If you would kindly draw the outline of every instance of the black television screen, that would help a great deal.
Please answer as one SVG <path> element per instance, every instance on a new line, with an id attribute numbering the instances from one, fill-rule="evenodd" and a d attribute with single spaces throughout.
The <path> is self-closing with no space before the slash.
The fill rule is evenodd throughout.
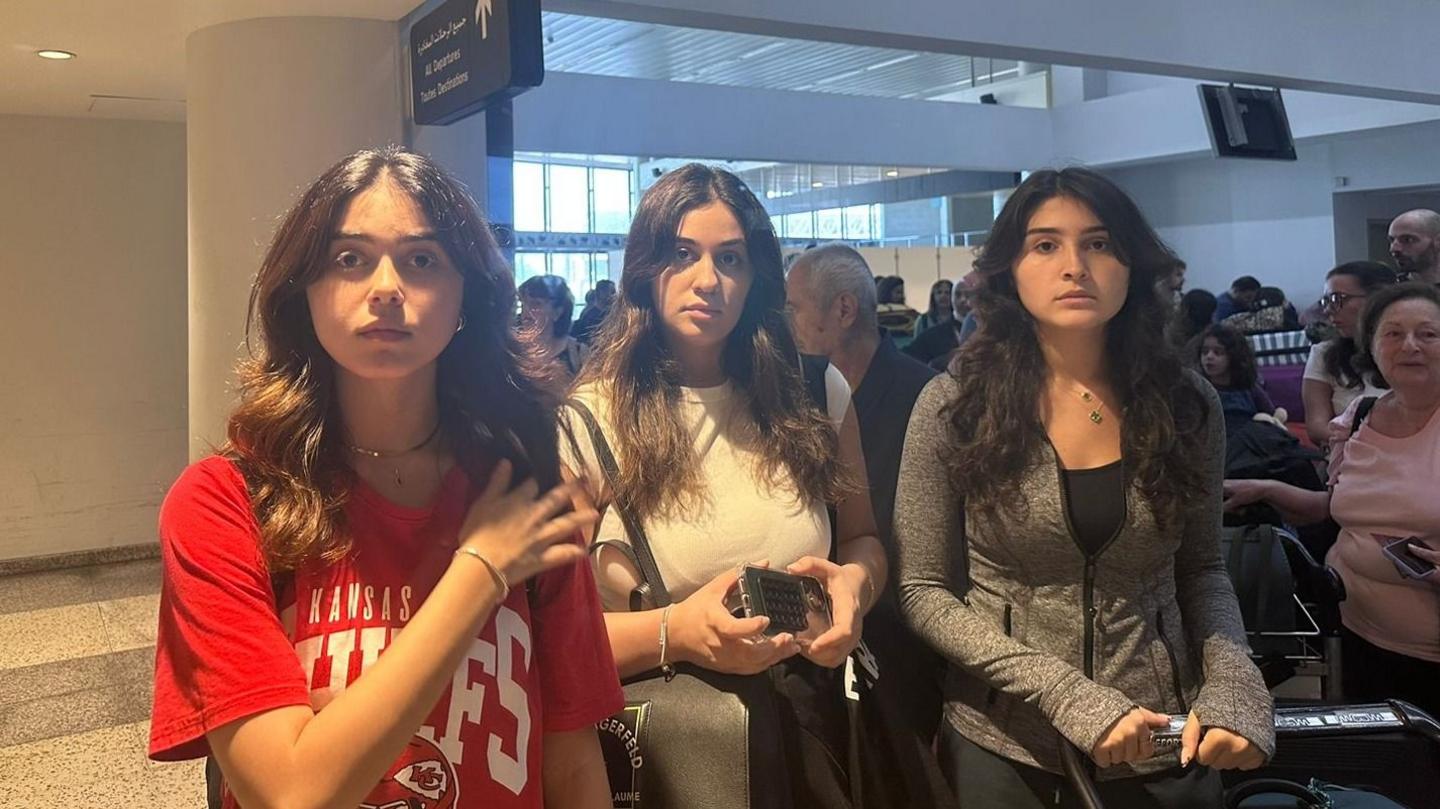
<path id="1" fill-rule="evenodd" d="M 1214 154 L 1219 157 L 1238 157 L 1295 161 L 1297 157 L 1290 128 L 1279 89 L 1270 89 L 1201 84 L 1198 88 Z"/>

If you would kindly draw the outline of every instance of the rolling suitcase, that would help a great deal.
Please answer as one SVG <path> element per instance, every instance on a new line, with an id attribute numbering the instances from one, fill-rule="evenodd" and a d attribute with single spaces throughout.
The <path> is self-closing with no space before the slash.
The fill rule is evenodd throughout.
<path id="1" fill-rule="evenodd" d="M 1251 772 L 1229 771 L 1222 774 L 1227 788 L 1227 809 L 1259 809 L 1263 807 L 1336 807 L 1406 807 L 1416 809 L 1440 805 L 1440 722 L 1402 700 L 1383 703 L 1339 706 L 1331 705 L 1281 707 L 1275 711 L 1277 754 L 1265 767 Z M 1061 751 L 1064 768 L 1083 809 L 1105 809 L 1088 771 L 1088 758 L 1070 744 L 1064 744 Z M 1157 734 L 1157 745 L 1179 746 L 1178 734 Z"/>
<path id="2" fill-rule="evenodd" d="M 1277 752 L 1272 761 L 1259 771 L 1223 773 L 1228 795 L 1234 796 L 1245 782 L 1261 779 L 1279 779 L 1307 787 L 1312 780 L 1376 793 L 1410 809 L 1440 805 L 1440 723 L 1407 702 L 1391 701 L 1386 703 L 1340 706 L 1295 706 L 1276 709 Z M 1384 804 L 1358 802 L 1358 796 L 1348 796 L 1350 800 L 1334 799 L 1335 807 Z M 1252 800 L 1243 804 L 1246 808 L 1272 805 Z"/>

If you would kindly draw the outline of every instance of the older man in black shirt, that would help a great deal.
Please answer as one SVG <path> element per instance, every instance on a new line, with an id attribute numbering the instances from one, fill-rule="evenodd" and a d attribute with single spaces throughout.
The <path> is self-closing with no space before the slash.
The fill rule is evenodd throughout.
<path id="1" fill-rule="evenodd" d="M 806 251 L 792 264 L 787 277 L 787 305 L 797 340 L 803 353 L 825 356 L 844 375 L 852 390 L 878 530 L 893 569 L 898 569 L 892 537 L 892 522 L 900 459 L 911 411 L 920 392 L 936 371 L 900 352 L 878 327 L 874 278 L 862 255 L 845 244 L 828 244 Z M 865 640 L 885 669 L 885 677 L 904 678 L 905 709 L 915 727 L 929 738 L 939 724 L 939 658 L 910 633 L 899 613 L 894 587 L 888 586 L 885 594 L 867 618 Z"/>

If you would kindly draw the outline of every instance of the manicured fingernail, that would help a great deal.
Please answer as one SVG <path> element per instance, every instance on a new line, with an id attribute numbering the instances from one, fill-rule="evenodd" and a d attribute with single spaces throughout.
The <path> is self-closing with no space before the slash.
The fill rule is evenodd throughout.
<path id="1" fill-rule="evenodd" d="M 1180 758 L 1180 764 L 1182 768 L 1188 767 L 1190 762 L 1190 754 L 1186 751 L 1182 751 Z"/>

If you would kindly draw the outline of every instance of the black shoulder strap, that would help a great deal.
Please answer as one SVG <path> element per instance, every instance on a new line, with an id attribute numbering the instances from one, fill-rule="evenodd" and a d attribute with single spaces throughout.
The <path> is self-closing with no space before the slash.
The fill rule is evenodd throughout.
<path id="1" fill-rule="evenodd" d="M 671 603 L 671 598 L 660 574 L 642 524 L 636 520 L 627 505 L 620 499 L 615 483 L 618 473 L 618 465 L 598 422 L 592 411 L 582 402 L 573 398 L 566 401 L 565 405 L 580 417 L 589 433 L 605 482 L 611 493 L 616 508 L 634 551 L 634 560 L 642 580 L 637 590 L 641 595 L 650 594 L 656 607 L 665 607 Z M 637 599 L 632 598 L 632 610 Z"/>
<path id="2" fill-rule="evenodd" d="M 828 357 L 801 354 L 803 380 L 808 394 L 813 402 L 824 412 L 828 412 L 828 397 L 826 383 L 826 375 L 829 365 Z"/>
<path id="3" fill-rule="evenodd" d="M 1367 417 L 1378 401 L 1378 397 L 1370 396 L 1362 399 L 1357 407 L 1349 435 L 1352 437 L 1358 432 L 1363 422 Z"/>

